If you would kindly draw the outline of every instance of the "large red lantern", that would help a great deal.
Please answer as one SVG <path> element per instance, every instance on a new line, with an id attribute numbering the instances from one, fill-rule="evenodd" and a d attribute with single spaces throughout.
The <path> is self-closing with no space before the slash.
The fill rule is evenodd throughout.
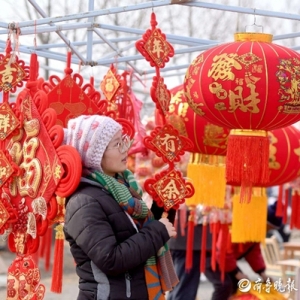
<path id="1" fill-rule="evenodd" d="M 194 148 L 193 148 L 187 170 L 187 177 L 192 180 L 193 184 L 198 188 L 192 198 L 186 199 L 186 204 L 190 206 L 201 204 L 220 207 L 224 206 L 226 180 L 225 182 L 225 158 L 227 147 L 227 138 L 229 134 L 229 129 L 213 124 L 195 113 L 188 104 L 184 92 L 183 84 L 171 89 L 171 99 L 168 111 L 166 115 L 166 121 L 178 130 L 180 134 L 187 137 L 193 142 Z M 162 122 L 159 118 L 160 114 L 156 113 L 156 123 Z"/>
<path id="2" fill-rule="evenodd" d="M 241 185 L 243 198 L 243 191 L 249 192 L 252 186 L 259 186 L 267 184 L 269 179 L 268 161 L 269 155 L 269 142 L 267 131 L 291 125 L 300 119 L 300 74 L 298 70 L 300 66 L 300 54 L 288 48 L 271 43 L 272 35 L 256 33 L 242 33 L 235 35 L 235 42 L 220 45 L 201 53 L 192 63 L 187 71 L 184 84 L 185 93 L 190 106 L 195 112 L 213 123 L 232 129 L 228 139 L 226 162 L 226 179 L 228 183 L 235 185 Z"/>
<path id="3" fill-rule="evenodd" d="M 270 180 L 267 186 L 276 186 L 293 181 L 300 175 L 300 131 L 293 126 L 287 126 L 287 127 L 274 130 L 268 132 L 270 142 L 269 151 L 269 166 Z"/>

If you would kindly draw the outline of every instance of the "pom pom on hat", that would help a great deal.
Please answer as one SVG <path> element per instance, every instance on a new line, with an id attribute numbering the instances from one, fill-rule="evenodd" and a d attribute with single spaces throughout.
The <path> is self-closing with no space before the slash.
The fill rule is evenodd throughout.
<path id="1" fill-rule="evenodd" d="M 121 125 L 110 117 L 97 115 L 83 115 L 69 120 L 67 127 L 64 131 L 64 143 L 72 146 L 77 149 L 81 157 L 83 166 L 87 168 L 96 170 L 103 172 L 101 165 L 102 158 L 106 148 L 111 140 L 118 131 L 123 129 Z"/>

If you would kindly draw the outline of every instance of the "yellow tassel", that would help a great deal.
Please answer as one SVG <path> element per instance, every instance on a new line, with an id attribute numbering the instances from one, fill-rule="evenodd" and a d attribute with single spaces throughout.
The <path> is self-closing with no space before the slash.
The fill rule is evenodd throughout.
<path id="1" fill-rule="evenodd" d="M 239 190 L 235 188 L 235 192 L 233 196 L 233 202 L 232 225 L 232 230 L 231 234 L 233 243 L 256 242 L 264 242 L 266 236 L 267 218 L 267 197 L 265 188 L 256 188 L 258 187 L 252 189 L 252 194 L 250 202 L 246 202 L 240 203 L 240 197 Z"/>
<path id="2" fill-rule="evenodd" d="M 207 155 L 197 153 L 193 153 L 191 157 L 187 170 L 187 176 L 191 181 L 195 188 L 195 192 L 193 197 L 186 199 L 186 203 L 188 206 L 201 204 L 209 206 L 213 206 L 222 208 L 224 207 L 226 186 L 224 157 L 221 156 Z"/>

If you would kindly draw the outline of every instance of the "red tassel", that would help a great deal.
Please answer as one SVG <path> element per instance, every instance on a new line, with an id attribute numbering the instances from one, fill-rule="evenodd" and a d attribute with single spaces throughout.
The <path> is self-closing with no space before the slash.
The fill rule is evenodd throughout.
<path id="1" fill-rule="evenodd" d="M 287 222 L 287 218 L 288 218 L 287 214 L 289 201 L 289 189 L 286 189 L 284 192 L 284 201 L 285 199 L 283 209 L 284 209 L 283 212 L 283 219 L 282 221 L 285 225 Z"/>
<path id="2" fill-rule="evenodd" d="M 63 224 L 58 224 L 55 229 L 56 231 L 56 236 L 54 254 L 54 259 L 52 276 L 51 291 L 55 293 L 61 293 L 62 291 L 62 281 L 63 265 L 64 245 L 64 241 Z"/>
<path id="3" fill-rule="evenodd" d="M 297 194 L 297 198 L 295 202 L 296 202 L 296 208 L 294 213 L 295 217 L 295 228 L 300 229 L 300 217 L 299 219 L 300 211 L 300 197 L 298 191 L 295 193 Z"/>
<path id="4" fill-rule="evenodd" d="M 192 270 L 193 260 L 193 252 L 194 234 L 194 222 L 195 212 L 193 208 L 190 212 L 190 214 L 188 220 L 188 232 L 187 236 L 186 255 L 186 259 L 185 268 L 186 272 L 190 272 L 191 268 Z"/>
<path id="5" fill-rule="evenodd" d="M 217 240 L 217 236 L 219 231 L 220 223 L 218 222 L 214 222 L 216 223 L 212 223 L 213 228 L 212 235 L 212 251 L 211 262 L 211 266 L 213 271 L 216 271 L 216 258 Z"/>
<path id="6" fill-rule="evenodd" d="M 203 223 L 202 232 L 201 250 L 200 270 L 201 273 L 204 273 L 206 268 L 206 251 L 207 233 L 207 224 L 205 223 Z"/>
<path id="7" fill-rule="evenodd" d="M 180 215 L 179 220 L 180 218 L 180 231 L 182 236 L 185 236 L 185 232 L 187 221 L 187 212 L 185 204 L 184 207 L 182 207 L 179 211 Z"/>
<path id="8" fill-rule="evenodd" d="M 221 224 L 220 232 L 221 236 L 221 244 L 219 248 L 220 254 L 220 260 L 219 265 L 221 273 L 221 281 L 224 282 L 225 276 L 225 265 L 226 255 L 228 248 L 228 237 L 229 233 L 228 226 L 227 224 Z"/>
<path id="9" fill-rule="evenodd" d="M 278 198 L 276 208 L 276 216 L 281 217 L 283 217 L 283 185 L 280 185 L 279 187 Z"/>
<path id="10" fill-rule="evenodd" d="M 242 202 L 249 202 L 251 199 L 252 186 L 262 186 L 268 183 L 269 179 L 269 139 L 266 131 L 260 130 L 231 130 L 228 138 L 228 142 L 226 160 L 226 178 L 227 184 L 234 185 L 241 185 L 241 191 L 240 196 Z"/>
<path id="11" fill-rule="evenodd" d="M 292 196 L 291 207 L 291 211 L 290 228 L 292 229 L 296 227 L 297 220 L 297 216 L 296 213 L 298 213 L 297 208 L 297 203 L 299 199 L 298 198 L 298 193 L 294 191 L 293 190 Z"/>
<path id="12" fill-rule="evenodd" d="M 296 229 L 300 229 L 300 220 L 299 216 L 300 212 L 300 198 L 299 191 L 297 190 L 293 190 L 292 192 L 291 211 L 291 216 L 290 225 L 291 229 L 296 228 Z"/>

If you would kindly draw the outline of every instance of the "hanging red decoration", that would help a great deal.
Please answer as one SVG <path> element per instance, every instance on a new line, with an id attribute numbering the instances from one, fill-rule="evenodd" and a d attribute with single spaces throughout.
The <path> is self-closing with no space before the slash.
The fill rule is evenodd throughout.
<path id="1" fill-rule="evenodd" d="M 171 208 L 178 209 L 180 204 L 184 203 L 185 199 L 191 197 L 194 193 L 194 188 L 192 184 L 185 181 L 183 177 L 181 172 L 173 169 L 174 170 L 166 170 L 159 173 L 155 175 L 155 178 L 147 179 L 144 184 L 145 189 L 152 197 L 156 201 L 158 205 L 164 208 L 165 212 L 168 212 Z"/>
<path id="2" fill-rule="evenodd" d="M 36 54 L 31 54 L 30 73 L 26 87 L 19 93 L 15 104 L 9 104 L 7 100 L 2 104 L 2 108 L 6 107 L 11 109 L 10 116 L 14 115 L 17 119 L 16 126 L 8 123 L 12 127 L 1 143 L 1 167 L 5 169 L 6 177 L 2 179 L 0 206 L 0 214 L 2 218 L 0 225 L 1 234 L 8 236 L 8 248 L 18 256 L 8 270 L 8 294 L 12 300 L 43 299 L 45 288 L 39 284 L 40 277 L 38 267 L 34 264 L 33 255 L 36 255 L 40 243 L 40 239 L 48 230 L 49 226 L 56 216 L 57 210 L 56 196 L 66 197 L 74 191 L 78 184 L 81 176 L 80 157 L 77 152 L 72 152 L 73 148 L 62 144 L 64 134 L 62 126 L 56 124 L 57 116 L 53 108 L 47 108 L 47 94 L 39 88 L 41 83 L 38 79 L 38 64 Z M 5 117 L 1 115 L 0 120 Z"/>
<path id="3" fill-rule="evenodd" d="M 26 81 L 28 79 L 29 71 L 29 67 L 25 65 L 24 61 L 19 59 L 18 56 L 12 54 L 11 40 L 8 38 L 6 48 L 6 55 L 0 54 L 0 90 L 6 93 L 9 92 L 13 93 L 16 92 L 17 88 L 23 86 L 23 81 Z"/>
<path id="4" fill-rule="evenodd" d="M 48 103 L 46 101 L 46 106 L 54 109 L 57 114 L 57 119 L 56 123 L 65 127 L 67 127 L 68 120 L 84 114 L 89 115 L 100 113 L 100 105 L 102 108 L 102 102 L 100 102 L 100 93 L 95 90 L 92 84 L 83 84 L 84 80 L 80 74 L 76 73 L 72 75 L 73 70 L 71 68 L 71 52 L 68 52 L 67 57 L 67 65 L 65 71 L 65 76 L 62 80 L 56 75 L 51 75 L 48 82 L 44 82 L 42 86 L 43 90 L 47 93 Z"/>
<path id="5" fill-rule="evenodd" d="M 157 108 L 164 117 L 166 112 L 167 112 L 170 100 L 170 93 L 165 84 L 164 85 L 164 80 L 160 75 L 160 68 L 164 68 L 166 62 L 168 62 L 170 58 L 174 56 L 174 49 L 171 44 L 167 42 L 165 34 L 162 33 L 160 29 L 156 28 L 157 24 L 156 17 L 154 12 L 152 12 L 151 17 L 151 28 L 146 31 L 142 37 L 142 39 L 136 42 L 136 47 L 139 52 L 144 56 L 146 60 L 150 62 L 150 65 L 156 69 L 156 76 L 153 77 L 153 81 L 151 89 L 151 96 Z"/>
<path id="6" fill-rule="evenodd" d="M 100 85 L 100 87 L 104 95 L 108 101 L 109 102 L 114 102 L 115 100 L 114 98 L 121 86 L 121 76 L 117 74 L 115 67 L 112 64 L 104 77 Z"/>
<path id="7" fill-rule="evenodd" d="M 176 162 L 180 162 L 180 155 L 183 155 L 186 150 L 191 150 L 193 147 L 193 145 L 189 139 L 183 136 L 179 135 L 178 131 L 171 125 L 167 124 L 162 127 L 156 127 L 151 133 L 151 135 L 144 138 L 144 142 L 147 148 L 155 152 L 157 156 L 162 157 L 163 161 L 172 165 Z"/>
<path id="8" fill-rule="evenodd" d="M 211 122 L 232 129 L 229 136 L 226 160 L 226 179 L 228 183 L 235 185 L 241 185 L 241 200 L 246 194 L 249 201 L 252 186 L 258 186 L 267 184 L 269 179 L 268 161 L 269 147 L 269 141 L 266 131 L 291 125 L 300 119 L 300 95 L 299 90 L 300 76 L 297 70 L 300 65 L 300 54 L 288 48 L 271 43 L 273 37 L 267 34 L 251 33 L 235 34 L 235 42 L 224 44 L 210 49 L 202 53 L 195 59 L 187 70 L 184 85 L 187 101 L 195 113 L 202 116 Z"/>
<path id="9" fill-rule="evenodd" d="M 171 44 L 166 41 L 166 37 L 159 28 L 156 28 L 157 23 L 155 14 L 156 13 L 152 12 L 151 17 L 151 29 L 149 29 L 143 34 L 142 39 L 136 42 L 136 47 L 139 52 L 144 56 L 147 61 L 149 61 L 151 66 L 159 68 L 164 68 L 166 62 L 168 62 L 170 57 L 174 57 L 174 50 Z"/>
<path id="10" fill-rule="evenodd" d="M 171 100 L 166 117 L 166 121 L 177 129 L 181 135 L 185 136 L 191 140 L 194 146 L 191 152 L 190 161 L 187 170 L 187 177 L 190 178 L 197 189 L 194 195 L 186 201 L 187 206 L 200 204 L 212 206 L 223 207 L 225 199 L 225 188 L 226 184 L 225 175 L 225 157 L 227 149 L 227 140 L 229 133 L 229 129 L 211 123 L 202 117 L 196 114 L 188 104 L 184 92 L 183 84 L 171 89 Z M 156 109 L 156 123 L 162 124 L 161 115 Z M 214 186 L 218 186 L 217 190 Z"/>

